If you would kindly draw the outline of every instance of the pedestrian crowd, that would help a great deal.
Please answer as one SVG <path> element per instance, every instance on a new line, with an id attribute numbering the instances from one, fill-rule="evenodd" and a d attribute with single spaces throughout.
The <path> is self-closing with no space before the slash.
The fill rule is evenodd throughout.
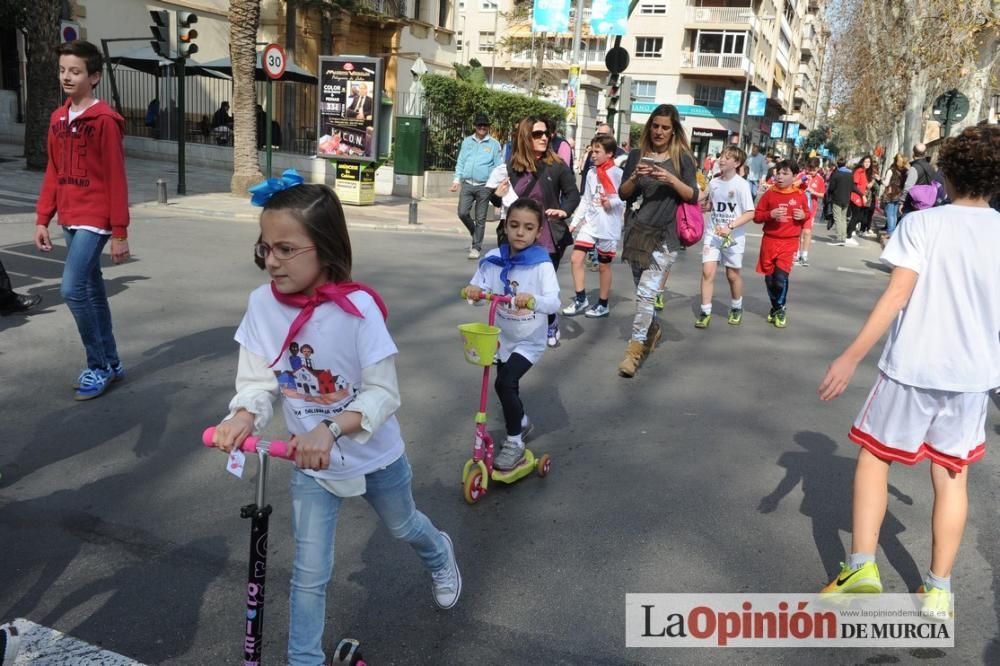
<path id="1" fill-rule="evenodd" d="M 836 246 L 875 235 L 874 212 L 880 201 L 886 213 L 884 262 L 892 269 L 888 284 L 856 338 L 830 366 L 817 391 L 824 401 L 844 392 L 860 362 L 887 331 L 891 332 L 878 365 L 881 374 L 848 434 L 861 447 L 856 468 L 852 543 L 849 560 L 822 593 L 832 595 L 882 591 L 875 555 L 880 527 L 886 512 L 889 464 L 930 460 L 934 494 L 933 551 L 922 585 L 925 612 L 951 615 L 950 577 L 966 519 L 968 465 L 984 457 L 987 395 L 1000 384 L 1000 302 L 995 293 L 1000 280 L 1000 214 L 989 206 L 1000 190 L 1000 127 L 973 126 L 943 144 L 935 169 L 921 143 L 913 147 L 911 162 L 898 154 L 885 171 L 867 154 L 849 170 L 844 159 L 824 170 L 816 158 L 799 163 L 730 145 L 698 166 L 676 107 L 662 103 L 649 115 L 635 149 L 624 151 L 604 124 L 587 145 L 580 187 L 575 179 L 573 145 L 542 117 L 520 120 L 507 153 L 490 134 L 490 119 L 478 114 L 459 154 L 452 190 L 459 193 L 458 215 L 470 233 L 469 259 L 478 262 L 464 293 L 473 301 L 489 291 L 512 298 L 498 309 L 497 390 L 506 434 L 493 464 L 505 472 L 524 462 L 525 440 L 534 426 L 520 397 L 520 382 L 549 348 L 560 346 L 559 317 L 609 318 L 613 260 L 620 256 L 629 266 L 634 288 L 631 329 L 618 374 L 631 379 L 660 340 L 664 288 L 681 251 L 700 243 L 702 260 L 698 330 L 710 326 L 715 273 L 722 262 L 730 291 L 727 324 L 739 326 L 744 322 L 742 269 L 748 224 L 760 225 L 762 239 L 756 266 L 771 304 L 767 321 L 780 330 L 788 325 L 788 293 L 793 266 L 808 266 L 813 220 L 830 215 Z M 295 552 L 291 577 L 288 660 L 292 665 L 324 663 L 322 640 L 339 510 L 346 498 L 364 496 L 393 536 L 410 544 L 430 576 L 433 601 L 443 610 L 456 606 L 463 588 L 454 542 L 413 503 L 412 474 L 396 414 L 401 402 L 394 358 L 398 351 L 385 324 L 389 310 L 375 288 L 352 280 L 352 249 L 344 211 L 334 192 L 290 172 L 251 188 L 252 202 L 262 208 L 253 259 L 271 281 L 253 290 L 235 338 L 239 345 L 235 394 L 213 440 L 226 453 L 269 423 L 280 400 L 296 467 L 291 483 Z M 98 397 L 126 375 L 115 342 L 99 259 L 108 241 L 116 263 L 129 257 L 122 118 L 92 94 L 101 77 L 101 53 L 80 40 L 60 46 L 60 81 L 68 100 L 50 117 L 50 162 L 38 204 L 35 244 L 41 252 L 52 251 L 48 225 L 56 216 L 68 249 L 61 292 L 77 324 L 87 364 L 72 386 L 79 401 Z M 3 314 L 29 310 L 38 300 L 16 293 L 0 267 Z M 569 247 L 574 294 L 560 300 L 557 270 Z M 488 206 L 500 207 L 496 248 L 483 253 Z M 586 290 L 586 262 L 592 254 L 599 285 L 593 304 Z M 16 632 L 2 626 L 0 644 L 16 647 Z"/>

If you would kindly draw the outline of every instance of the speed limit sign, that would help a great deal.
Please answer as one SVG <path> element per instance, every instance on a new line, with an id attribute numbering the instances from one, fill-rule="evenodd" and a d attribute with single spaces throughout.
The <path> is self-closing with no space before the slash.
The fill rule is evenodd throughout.
<path id="1" fill-rule="evenodd" d="M 262 54 L 264 72 L 272 79 L 280 79 L 285 73 L 287 61 L 285 50 L 279 44 L 271 43 L 266 46 Z"/>

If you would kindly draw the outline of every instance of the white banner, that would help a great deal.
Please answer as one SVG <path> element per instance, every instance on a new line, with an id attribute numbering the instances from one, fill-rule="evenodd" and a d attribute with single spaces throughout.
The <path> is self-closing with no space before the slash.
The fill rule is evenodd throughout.
<path id="1" fill-rule="evenodd" d="M 827 597 L 817 594 L 626 594 L 626 647 L 670 648 L 715 647 L 753 648 L 788 647 L 931 647 L 954 647 L 954 616 L 936 617 L 932 611 L 923 607 L 925 595 L 895 594 L 858 594 Z"/>

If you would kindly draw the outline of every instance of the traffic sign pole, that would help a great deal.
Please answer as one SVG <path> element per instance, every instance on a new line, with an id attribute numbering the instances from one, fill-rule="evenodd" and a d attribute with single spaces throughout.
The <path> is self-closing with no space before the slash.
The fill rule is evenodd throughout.
<path id="1" fill-rule="evenodd" d="M 266 85 L 265 138 L 266 173 L 268 178 L 272 177 L 272 134 L 273 80 L 279 79 L 284 75 L 287 63 L 286 51 L 278 44 L 272 43 L 266 46 L 262 54 L 262 63 L 264 71 L 268 78 Z"/>
<path id="2" fill-rule="evenodd" d="M 265 126 L 266 148 L 266 170 L 267 178 L 272 178 L 272 109 L 273 95 L 272 90 L 273 84 L 273 80 L 269 77 L 266 83 L 266 103 Z"/>

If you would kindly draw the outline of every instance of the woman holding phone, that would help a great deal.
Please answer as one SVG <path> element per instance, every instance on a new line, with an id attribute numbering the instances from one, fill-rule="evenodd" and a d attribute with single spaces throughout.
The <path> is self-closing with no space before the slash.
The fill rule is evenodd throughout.
<path id="1" fill-rule="evenodd" d="M 619 366 L 619 374 L 624 377 L 633 377 L 642 361 L 654 348 L 662 334 L 660 325 L 655 316 L 655 302 L 661 299 L 667 277 L 681 246 L 677 235 L 676 216 L 678 205 L 683 202 L 697 204 L 699 192 L 696 179 L 697 166 L 677 110 L 673 105 L 661 104 L 651 113 L 642 131 L 639 148 L 630 153 L 623 170 L 623 179 L 619 194 L 633 209 L 626 214 L 622 258 L 630 264 L 636 288 L 636 307 L 631 336 L 623 359 Z"/>

